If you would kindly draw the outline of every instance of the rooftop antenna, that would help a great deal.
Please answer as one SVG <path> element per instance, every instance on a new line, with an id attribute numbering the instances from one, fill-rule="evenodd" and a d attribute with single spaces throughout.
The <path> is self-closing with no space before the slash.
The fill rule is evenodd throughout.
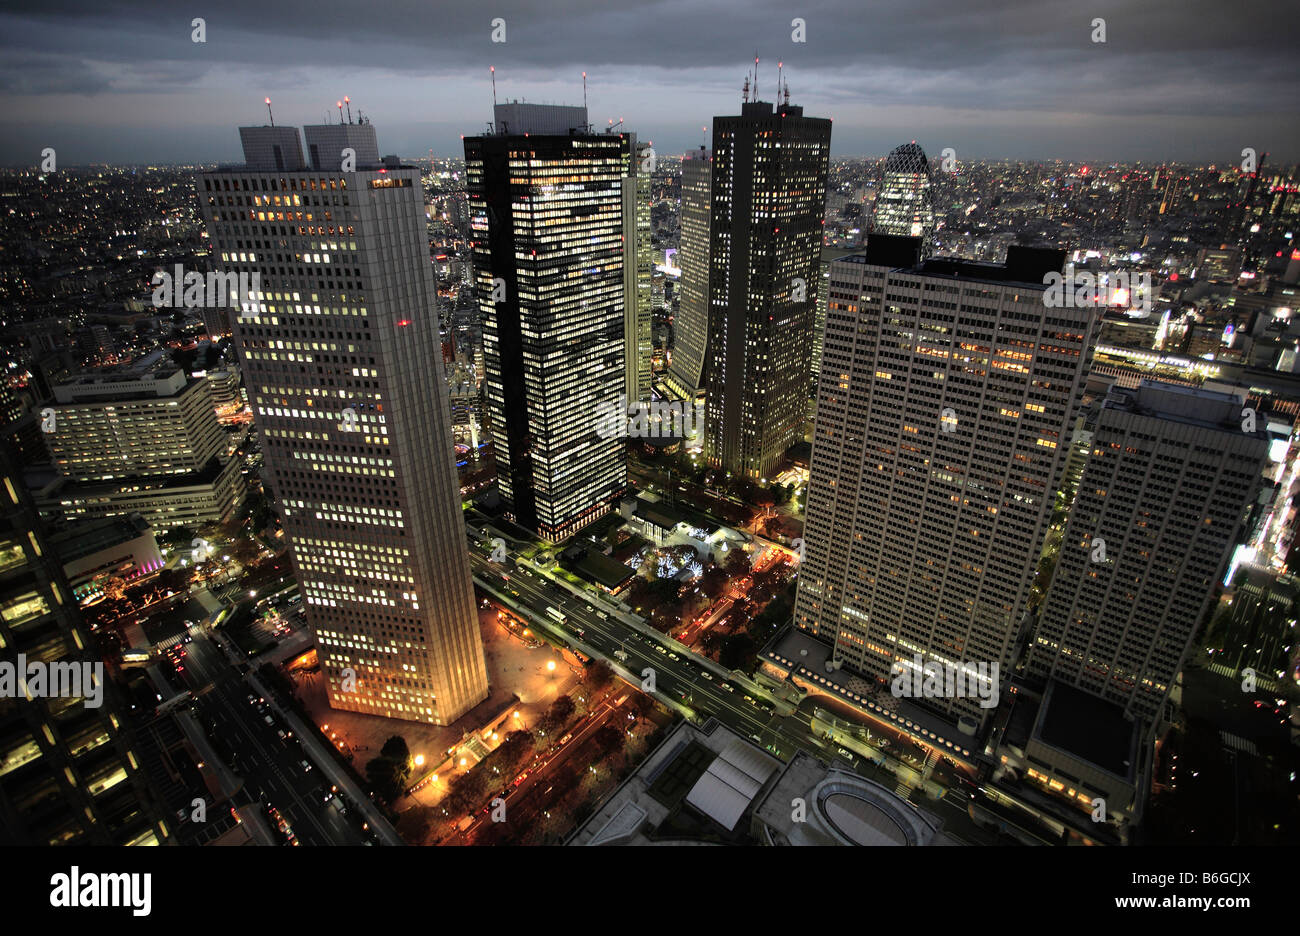
<path id="1" fill-rule="evenodd" d="M 755 102 L 759 101 L 757 87 L 757 82 L 759 59 L 757 52 L 756 53 L 755 58 L 753 94 Z"/>
<path id="2" fill-rule="evenodd" d="M 779 60 L 778 63 L 778 75 L 777 98 L 777 102 L 779 105 L 782 86 L 783 61 Z"/>
<path id="3" fill-rule="evenodd" d="M 495 81 L 495 66 L 490 66 L 493 95 L 494 111 L 495 116 L 495 109 L 497 105 L 497 99 Z"/>
<path id="4" fill-rule="evenodd" d="M 702 150 L 707 148 L 707 133 L 708 129 L 707 126 L 702 126 L 702 139 L 701 148 Z"/>
<path id="5" fill-rule="evenodd" d="M 743 101 L 747 104 L 749 100 L 750 82 L 750 76 L 747 70 L 742 90 L 743 92 Z"/>
<path id="6" fill-rule="evenodd" d="M 337 102 L 338 113 L 340 126 L 343 124 L 343 103 L 341 100 Z"/>
<path id="7" fill-rule="evenodd" d="M 344 102 L 347 107 L 348 124 L 351 125 L 352 121 L 350 110 L 350 98 L 345 95 Z"/>
<path id="8" fill-rule="evenodd" d="M 788 85 L 788 79 L 786 79 L 784 87 L 784 105 L 789 108 L 790 101 L 790 97 Z"/>
<path id="9" fill-rule="evenodd" d="M 271 99 L 268 97 L 265 98 L 265 103 L 267 107 L 271 126 L 274 127 L 273 113 L 271 107 Z"/>
<path id="10" fill-rule="evenodd" d="M 582 73 L 583 83 L 583 91 L 584 95 L 583 102 L 584 111 L 586 109 L 588 104 L 587 93 L 587 74 L 584 70 Z"/>

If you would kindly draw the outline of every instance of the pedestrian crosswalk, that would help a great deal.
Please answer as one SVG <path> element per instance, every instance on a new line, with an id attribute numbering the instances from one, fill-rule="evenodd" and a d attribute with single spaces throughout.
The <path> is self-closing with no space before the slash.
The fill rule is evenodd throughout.
<path id="1" fill-rule="evenodd" d="M 895 795 L 905 800 L 910 800 L 913 788 L 911 787 L 903 781 L 899 781 L 894 791 Z"/>
<path id="2" fill-rule="evenodd" d="M 1243 678 L 1242 672 L 1233 667 L 1218 663 L 1210 663 L 1207 668 L 1218 675 L 1237 681 Z M 1272 678 L 1257 672 L 1255 676 L 1255 684 L 1258 689 L 1268 692 L 1275 692 L 1278 688 L 1278 682 Z"/>

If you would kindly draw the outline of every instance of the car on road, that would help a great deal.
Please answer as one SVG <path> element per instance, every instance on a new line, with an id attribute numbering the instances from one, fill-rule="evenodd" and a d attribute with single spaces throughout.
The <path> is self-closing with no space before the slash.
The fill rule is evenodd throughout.
<path id="1" fill-rule="evenodd" d="M 302 766 L 304 772 L 308 772 L 313 769 L 312 764 L 308 760 L 304 759 L 300 761 L 301 768 Z"/>
<path id="2" fill-rule="evenodd" d="M 666 649 L 662 646 L 656 645 L 655 648 L 656 652 L 667 655 Z"/>
<path id="3" fill-rule="evenodd" d="M 268 726 L 274 726 L 274 720 L 273 718 L 269 713 L 263 717 L 265 722 Z"/>
<path id="4" fill-rule="evenodd" d="M 709 681 L 713 681 L 715 679 L 710 672 L 704 669 L 701 674 L 703 678 Z"/>
<path id="5" fill-rule="evenodd" d="M 731 693 L 735 693 L 735 687 L 728 683 L 724 682 L 720 684 L 720 688 Z"/>

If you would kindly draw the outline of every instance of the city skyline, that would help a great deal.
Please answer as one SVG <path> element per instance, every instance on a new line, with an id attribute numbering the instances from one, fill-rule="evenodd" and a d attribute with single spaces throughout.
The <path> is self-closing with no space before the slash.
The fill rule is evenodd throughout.
<path id="1" fill-rule="evenodd" d="M 586 94 L 595 125 L 624 119 L 663 152 L 680 153 L 698 146 L 711 115 L 728 113 L 755 54 L 760 57 L 758 97 L 774 90 L 780 61 L 797 100 L 836 121 L 834 157 L 886 154 L 899 140 L 914 139 L 933 155 L 951 146 L 961 158 L 1230 162 L 1247 145 L 1283 161 L 1300 157 L 1300 122 L 1292 88 L 1300 75 L 1288 54 L 1296 29 L 1276 6 L 1163 3 L 1132 9 L 1106 2 L 1085 10 L 1063 1 L 1005 10 L 993 3 L 960 6 L 936 1 L 862 19 L 844 2 L 822 2 L 801 10 L 773 3 L 694 6 L 674 1 L 582 13 L 557 33 L 551 16 L 513 1 L 485 11 L 401 2 L 392 14 L 353 25 L 346 41 L 324 34 L 349 8 L 324 4 L 309 19 L 256 4 L 234 3 L 203 19 L 203 43 L 192 42 L 192 13 L 159 16 L 150 3 L 125 3 L 105 18 L 95 5 L 71 3 L 54 10 L 0 13 L 7 63 L 0 80 L 9 91 L 0 164 L 34 164 L 45 146 L 61 151 L 64 164 L 231 161 L 238 153 L 213 127 L 244 124 L 269 95 L 287 123 L 313 123 L 345 95 L 386 128 L 389 145 L 402 156 L 457 154 L 460 136 L 480 131 L 493 91 L 488 66 L 496 66 L 497 100 L 581 102 Z M 662 44 L 627 41 L 658 26 L 673 36 Z M 342 56 L 351 64 L 346 76 L 318 63 Z M 1096 19 L 1105 20 L 1105 42 L 1094 41 Z"/>
<path id="2" fill-rule="evenodd" d="M 143 0 L 58 0 L 34 12 L 0 1 L 0 165 L 0 207 L 0 840 L 40 846 L 82 843 L 295 846 L 1040 846 L 1083 865 L 1148 862 L 1149 846 L 1295 844 L 1300 830 L 1300 133 L 1294 17 L 1269 4 L 921 0 L 887 7 L 840 0 L 524 4 L 248 4 L 177 11 Z M 72 867 L 48 878 L 54 908 L 110 883 Z M 155 861 L 159 900 L 189 902 L 189 862 Z M 1238 885 L 1212 862 L 1177 885 Z M 1060 889 L 1078 883 L 1051 859 L 1032 863 Z M 1127 894 L 1174 882 L 1174 874 L 1133 874 Z M 942 847 L 926 873 L 971 862 Z M 292 876 L 314 848 L 279 853 Z M 128 887 L 149 913 L 149 877 Z"/>

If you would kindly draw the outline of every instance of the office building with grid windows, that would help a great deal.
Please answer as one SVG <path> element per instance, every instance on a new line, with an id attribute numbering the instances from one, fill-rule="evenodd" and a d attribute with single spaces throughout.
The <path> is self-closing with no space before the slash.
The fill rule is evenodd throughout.
<path id="1" fill-rule="evenodd" d="M 1091 357 L 1095 326 L 1086 311 L 1045 307 L 1043 273 L 1061 268 L 1063 252 L 1011 247 L 1005 265 L 920 259 L 920 239 L 872 235 L 865 252 L 832 261 L 795 626 L 834 645 L 834 657 L 851 671 L 888 688 L 895 665 L 914 666 L 917 655 L 940 666 L 995 663 L 1008 674 L 1064 464 Z M 966 715 L 977 724 L 991 712 L 971 696 L 915 700 L 954 722 Z"/>
<path id="2" fill-rule="evenodd" d="M 601 435 L 598 415 L 628 395 L 625 262 L 634 263 L 633 250 L 625 243 L 623 192 L 629 160 L 636 154 L 632 134 L 590 132 L 585 109 L 509 103 L 497 107 L 494 133 L 464 139 L 476 280 L 483 325 L 486 411 L 496 459 L 499 491 L 510 519 L 552 541 L 563 540 L 607 513 L 624 494 L 627 475 L 625 440 Z"/>
<path id="3" fill-rule="evenodd" d="M 768 479 L 789 447 L 803 439 L 820 262 L 831 127 L 829 119 L 804 117 L 802 107 L 792 105 L 747 100 L 739 116 L 715 117 L 711 185 L 709 317 L 705 451 L 707 463 L 756 482 Z"/>
<path id="4" fill-rule="evenodd" d="M 259 273 L 261 289 L 232 316 L 234 335 L 265 459 L 265 474 L 279 503 L 308 622 L 315 634 L 333 708 L 436 724 L 450 724 L 487 696 L 487 675 L 474 598 L 449 418 L 448 389 L 436 376 L 440 347 L 420 172 L 390 157 L 367 163 L 378 151 L 370 124 L 305 128 L 310 167 L 293 128 L 241 128 L 246 164 L 200 174 L 197 190 L 217 262 L 225 271 Z"/>

